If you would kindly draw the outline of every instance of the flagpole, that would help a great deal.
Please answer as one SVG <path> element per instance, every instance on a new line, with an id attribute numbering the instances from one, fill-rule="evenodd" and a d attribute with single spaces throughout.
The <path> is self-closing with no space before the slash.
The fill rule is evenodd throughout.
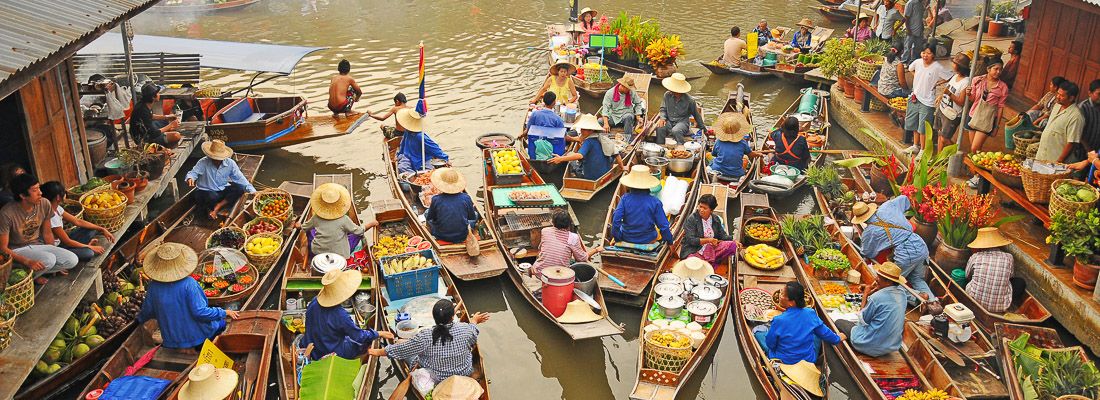
<path id="1" fill-rule="evenodd" d="M 419 96 L 418 103 L 416 107 L 416 111 L 421 114 L 421 119 L 424 115 L 420 110 L 421 103 L 425 101 L 424 98 L 424 48 L 423 41 L 420 41 L 418 45 L 419 53 L 418 73 L 419 87 Z M 426 151 L 425 136 L 423 130 L 420 132 L 421 138 L 421 171 L 426 170 Z M 426 112 L 426 105 L 424 109 Z"/>

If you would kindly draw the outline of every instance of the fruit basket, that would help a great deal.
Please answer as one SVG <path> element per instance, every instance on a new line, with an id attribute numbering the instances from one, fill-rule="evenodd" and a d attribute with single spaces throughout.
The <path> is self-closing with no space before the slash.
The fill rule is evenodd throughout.
<path id="1" fill-rule="evenodd" d="M 1017 156 L 1026 157 L 1026 153 L 1028 148 L 1031 144 L 1036 143 L 1040 140 L 1041 131 L 1021 131 L 1013 134 L 1014 147 L 1014 151 Z"/>
<path id="2" fill-rule="evenodd" d="M 105 187 L 90 191 L 82 195 L 79 201 L 84 210 L 83 218 L 87 221 L 103 227 L 111 231 L 115 231 L 121 228 L 124 218 L 124 211 L 127 205 L 127 199 L 126 195 L 119 191 Z"/>
<path id="3" fill-rule="evenodd" d="M 748 240 L 746 244 L 767 244 L 774 245 L 778 243 L 780 238 L 780 228 L 771 218 L 755 217 L 746 219 L 744 223 L 745 236 Z"/>
<path id="4" fill-rule="evenodd" d="M 71 215 L 78 219 L 82 219 L 84 210 L 83 206 L 78 200 L 66 198 L 62 201 L 62 208 Z M 63 223 L 63 228 L 67 231 L 71 231 L 77 227 L 66 220 Z"/>
<path id="5" fill-rule="evenodd" d="M 1054 181 L 1068 177 L 1074 172 L 1072 170 L 1051 174 L 1043 174 L 1026 167 L 1021 169 L 1021 176 L 1024 187 L 1024 192 L 1028 200 L 1034 203 L 1044 204 L 1049 202 L 1053 191 L 1051 186 Z"/>
<path id="6" fill-rule="evenodd" d="M 376 260 L 380 260 L 381 258 L 413 252 L 431 249 L 431 242 L 420 236 L 410 236 L 403 234 L 396 234 L 394 235 L 382 235 L 372 247 L 371 252 Z"/>
<path id="7" fill-rule="evenodd" d="M 656 329 L 645 334 L 644 356 L 645 360 L 645 367 L 661 371 L 679 372 L 690 358 L 692 354 L 691 338 L 681 332 L 665 329 Z"/>
<path id="8" fill-rule="evenodd" d="M 2 351 L 10 345 L 16 319 L 18 313 L 16 313 L 14 307 L 6 303 L 0 304 L 0 351 Z"/>
<path id="9" fill-rule="evenodd" d="M 518 154 L 515 149 L 499 149 L 490 151 L 493 165 L 493 171 L 495 178 L 497 184 L 521 184 L 525 175 Z"/>
<path id="10" fill-rule="evenodd" d="M 226 226 L 213 231 L 208 237 L 206 241 L 206 249 L 221 247 L 230 248 L 238 250 L 243 250 L 246 238 L 248 237 L 244 229 L 234 226 Z"/>
<path id="11" fill-rule="evenodd" d="M 283 223 L 275 218 L 260 216 L 262 217 L 257 217 L 246 223 L 242 228 L 248 236 L 261 233 L 272 233 L 281 235 L 283 230 Z"/>
<path id="12" fill-rule="evenodd" d="M 26 269 L 20 268 L 13 268 L 7 280 L 7 286 L 4 290 L 4 295 L 5 303 L 12 306 L 16 315 L 22 314 L 34 306 L 35 300 L 34 291 L 33 274 Z"/>
<path id="13" fill-rule="evenodd" d="M 1087 211 L 1093 208 L 1100 197 L 1100 192 L 1089 184 L 1071 179 L 1059 179 L 1052 182 L 1050 186 L 1051 195 L 1050 199 L 1049 210 L 1051 216 L 1059 213 L 1070 216 L 1074 215 L 1079 211 Z"/>
<path id="14" fill-rule="evenodd" d="M 429 249 L 392 256 L 382 257 L 379 263 L 388 294 L 388 297 L 391 301 L 438 292 L 440 263 L 433 250 Z"/>
<path id="15" fill-rule="evenodd" d="M 787 259 L 785 254 L 779 249 L 766 244 L 756 244 L 740 250 L 740 255 L 743 260 L 752 267 L 763 270 L 771 271 L 779 269 L 786 265 Z"/>
<path id="16" fill-rule="evenodd" d="M 265 271 L 279 258 L 284 240 L 280 235 L 272 233 L 260 233 L 249 236 L 245 243 L 244 251 L 252 265 L 253 265 L 261 271 Z"/>
<path id="17" fill-rule="evenodd" d="M 251 206 L 252 213 L 257 216 L 270 217 L 280 221 L 288 221 L 292 213 L 292 199 L 289 193 L 280 189 L 265 189 L 256 194 Z"/>
<path id="18" fill-rule="evenodd" d="M 198 282 L 207 298 L 210 305 L 226 305 L 242 299 L 254 292 L 259 275 L 258 269 L 249 263 L 246 257 L 239 250 L 224 248 L 216 248 L 202 251 L 197 269 L 189 276 Z"/>

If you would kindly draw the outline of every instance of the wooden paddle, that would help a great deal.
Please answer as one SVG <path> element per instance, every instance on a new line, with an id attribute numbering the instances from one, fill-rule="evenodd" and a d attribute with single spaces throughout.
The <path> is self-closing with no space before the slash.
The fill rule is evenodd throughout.
<path id="1" fill-rule="evenodd" d="M 627 285 L 622 281 L 618 278 L 610 274 L 598 266 L 593 264 L 589 264 L 597 271 L 606 276 L 610 280 L 621 287 L 626 287 Z"/>
<path id="2" fill-rule="evenodd" d="M 414 366 L 406 375 L 406 377 L 401 381 L 390 395 L 389 400 L 398 400 L 405 399 L 410 386 L 412 377 L 411 372 L 418 366 Z M 394 362 L 394 367 L 397 368 L 396 362 Z"/>

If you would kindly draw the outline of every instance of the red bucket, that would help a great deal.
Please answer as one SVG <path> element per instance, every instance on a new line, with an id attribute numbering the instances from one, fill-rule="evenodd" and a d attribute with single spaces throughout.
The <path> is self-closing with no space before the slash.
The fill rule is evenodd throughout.
<path id="1" fill-rule="evenodd" d="M 564 313 L 567 305 L 573 298 L 573 293 L 575 277 L 575 272 L 571 269 L 567 267 L 552 267 L 543 269 L 542 274 L 542 302 L 544 306 L 553 316 L 558 317 Z"/>

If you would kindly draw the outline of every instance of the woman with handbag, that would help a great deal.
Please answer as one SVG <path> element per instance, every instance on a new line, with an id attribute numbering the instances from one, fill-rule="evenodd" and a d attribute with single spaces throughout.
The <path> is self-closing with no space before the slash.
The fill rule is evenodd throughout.
<path id="1" fill-rule="evenodd" d="M 954 143 L 955 135 L 961 121 L 961 114 L 967 94 L 966 88 L 970 85 L 971 80 L 969 76 L 970 64 L 970 58 L 964 53 L 957 53 L 952 60 L 955 74 L 944 87 L 944 91 L 936 111 L 933 125 L 939 137 L 938 144 L 938 149 L 942 149 L 947 146 Z"/>
<path id="2" fill-rule="evenodd" d="M 987 66 L 987 71 L 985 75 L 974 78 L 970 90 L 971 101 L 973 105 L 969 111 L 969 119 L 965 128 L 969 131 L 969 136 L 971 144 L 970 152 L 975 153 L 980 151 L 985 141 L 994 135 L 1004 107 L 1008 92 L 1008 85 L 999 79 L 1003 68 L 1003 63 L 997 59 Z M 968 185 L 973 188 L 978 186 L 978 177 L 976 176 L 968 181 Z"/>

